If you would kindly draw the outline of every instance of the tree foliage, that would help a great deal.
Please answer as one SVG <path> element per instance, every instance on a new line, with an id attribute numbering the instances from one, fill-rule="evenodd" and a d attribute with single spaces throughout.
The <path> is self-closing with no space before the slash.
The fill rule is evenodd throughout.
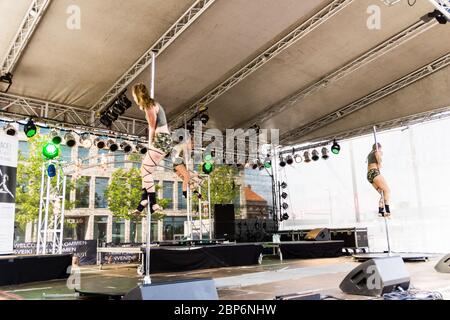
<path id="1" fill-rule="evenodd" d="M 115 217 L 125 219 L 137 219 L 132 213 L 137 207 L 141 199 L 142 179 L 141 181 L 140 170 L 136 168 L 133 168 L 128 170 L 122 169 L 118 169 L 113 172 L 110 182 L 106 190 L 106 195 L 109 209 Z M 163 208 L 167 207 L 167 206 L 170 201 L 169 199 L 157 199 L 158 204 Z M 165 215 L 156 213 L 152 215 L 152 220 L 162 220 Z M 156 190 L 160 189 L 157 186 Z"/>

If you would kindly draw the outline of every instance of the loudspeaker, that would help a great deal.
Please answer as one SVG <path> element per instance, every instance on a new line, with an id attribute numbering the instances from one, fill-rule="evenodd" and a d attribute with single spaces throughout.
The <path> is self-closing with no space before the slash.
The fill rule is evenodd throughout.
<path id="1" fill-rule="evenodd" d="M 389 293 L 399 287 L 405 290 L 408 290 L 410 283 L 410 277 L 402 258 L 399 256 L 391 257 L 372 259 L 361 264 L 350 272 L 342 282 L 340 285 L 340 289 L 346 293 L 355 295 L 374 296 L 381 296 L 386 293 Z"/>
<path id="2" fill-rule="evenodd" d="M 218 295 L 214 280 L 210 279 L 200 279 L 196 280 L 188 280 L 165 283 L 157 283 L 146 285 L 142 285 L 135 288 L 128 293 L 123 298 L 123 300 L 218 300 Z"/>
<path id="3" fill-rule="evenodd" d="M 435 270 L 442 273 L 450 273 L 450 254 L 448 254 L 442 258 L 435 267 Z"/>
<path id="4" fill-rule="evenodd" d="M 214 223 L 215 239 L 223 239 L 231 241 L 235 241 L 235 218 L 234 205 L 230 204 L 224 205 L 216 204 L 214 208 Z"/>
<path id="5" fill-rule="evenodd" d="M 314 229 L 307 233 L 305 237 L 305 240 L 312 241 L 330 241 L 331 239 L 331 235 L 329 229 L 325 228 L 316 228 L 318 229 Z"/>

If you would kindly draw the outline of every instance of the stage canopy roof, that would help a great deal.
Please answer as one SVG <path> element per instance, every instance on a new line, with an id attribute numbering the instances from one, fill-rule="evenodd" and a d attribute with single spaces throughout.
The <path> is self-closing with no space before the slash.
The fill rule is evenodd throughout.
<path id="1" fill-rule="evenodd" d="M 138 81 L 149 83 L 150 75 L 148 53 L 152 48 L 157 54 L 156 98 L 166 108 L 172 126 L 178 126 L 200 106 L 208 106 L 211 120 L 207 126 L 221 128 L 247 128 L 254 125 L 264 128 L 279 128 L 283 143 L 290 144 L 311 141 L 353 129 L 450 106 L 450 25 L 438 24 L 434 18 L 427 22 L 420 18 L 435 9 L 429 1 L 418 1 L 410 7 L 406 0 L 392 6 L 373 0 L 151 0 L 57 0 L 0 0 L 0 58 L 6 57 L 23 26 L 24 18 L 28 16 L 33 28 L 26 39 L 17 43 L 21 49 L 12 68 L 1 60 L 3 72 L 12 71 L 13 83 L 7 94 L 1 93 L 0 104 L 2 112 L 38 115 L 64 122 L 88 124 L 118 91 Z M 125 125 L 115 125 L 114 130 L 145 134 L 145 130 L 138 133 L 133 125 L 144 124 L 143 114 L 134 105 L 124 116 Z"/>

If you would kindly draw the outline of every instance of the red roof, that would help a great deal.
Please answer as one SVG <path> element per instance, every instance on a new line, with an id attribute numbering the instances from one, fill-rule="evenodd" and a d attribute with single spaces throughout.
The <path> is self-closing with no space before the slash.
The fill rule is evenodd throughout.
<path id="1" fill-rule="evenodd" d="M 246 201 L 259 202 L 267 202 L 264 198 L 259 195 L 252 190 L 250 185 L 244 188 L 244 194 Z"/>

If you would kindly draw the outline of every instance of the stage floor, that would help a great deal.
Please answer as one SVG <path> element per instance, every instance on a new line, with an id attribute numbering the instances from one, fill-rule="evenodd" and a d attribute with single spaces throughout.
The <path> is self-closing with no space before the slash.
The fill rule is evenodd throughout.
<path id="1" fill-rule="evenodd" d="M 278 295 L 305 292 L 312 292 L 330 295 L 343 299 L 374 299 L 370 297 L 346 295 L 339 290 L 338 286 L 347 273 L 358 264 L 349 257 L 336 258 L 282 261 L 265 258 L 262 265 L 201 270 L 179 273 L 161 273 L 152 277 L 153 282 L 160 282 L 190 278 L 213 278 L 218 288 L 220 299 L 227 300 L 236 300 L 271 299 Z M 137 274 L 135 265 L 106 265 L 101 271 L 97 266 L 81 267 L 81 289 L 88 291 L 126 292 L 132 288 L 140 278 Z M 25 299 L 78 299 L 73 290 L 68 289 L 65 281 L 56 280 L 23 285 L 0 287 L 0 299 L 19 297 Z M 421 262 L 407 263 L 406 265 L 411 275 L 411 281 L 413 288 L 420 290 L 439 291 L 446 299 L 450 300 L 450 274 L 442 274 L 435 272 L 434 267 L 440 256 L 430 257 L 429 262 Z"/>

